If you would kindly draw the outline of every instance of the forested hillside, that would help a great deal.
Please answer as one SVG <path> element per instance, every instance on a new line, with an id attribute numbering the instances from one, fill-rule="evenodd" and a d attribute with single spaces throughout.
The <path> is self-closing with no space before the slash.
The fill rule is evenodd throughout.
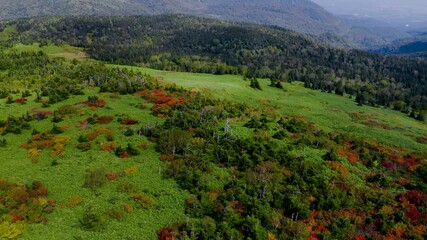
<path id="1" fill-rule="evenodd" d="M 205 0 L 201 1 L 193 0 L 123 0 L 119 1 L 107 0 L 58 0 L 54 1 L 40 0 L 22 0 L 18 2 L 13 0 L 0 0 L 0 19 L 10 19 L 43 16 L 80 16 L 85 15 L 108 16 L 120 16 L 166 14 L 183 14 L 225 20 L 280 26 L 311 35 L 327 44 L 344 47 L 353 47 L 374 48 L 388 43 L 397 38 L 388 33 L 372 31 L 368 28 L 362 27 L 355 28 L 340 18 L 328 12 L 321 7 L 309 0 L 265 0 L 261 1 L 251 0 Z"/>
<path id="2" fill-rule="evenodd" d="M 113 63 L 145 66 L 158 69 L 223 74 L 241 74 L 248 78 L 259 77 L 270 78 L 273 83 L 279 81 L 304 81 L 306 87 L 335 93 L 340 95 L 349 94 L 355 96 L 358 104 L 379 105 L 386 106 L 409 114 L 423 120 L 423 111 L 427 109 L 427 62 L 423 60 L 414 60 L 359 51 L 329 48 L 302 35 L 282 28 L 224 22 L 178 15 L 163 15 L 147 17 L 83 17 L 61 18 L 41 18 L 13 21 L 5 24 L 16 30 L 12 33 L 9 41 L 28 43 L 36 42 L 62 44 L 66 43 L 85 48 L 91 57 Z"/>

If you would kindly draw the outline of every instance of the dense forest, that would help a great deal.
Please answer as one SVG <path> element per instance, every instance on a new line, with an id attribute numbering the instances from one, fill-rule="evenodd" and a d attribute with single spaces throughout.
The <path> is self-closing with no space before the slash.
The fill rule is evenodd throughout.
<path id="1" fill-rule="evenodd" d="M 392 108 L 422 119 L 427 106 L 427 62 L 423 60 L 416 60 L 365 52 L 357 50 L 346 50 L 329 48 L 302 35 L 282 28 L 224 22 L 176 15 L 146 17 L 83 17 L 61 18 L 40 18 L 7 22 L 2 25 L 14 25 L 17 33 L 9 40 L 27 43 L 40 42 L 44 44 L 52 43 L 59 44 L 65 43 L 85 48 L 92 58 L 114 63 L 137 65 L 166 70 L 222 74 L 241 74 L 247 77 L 269 78 L 273 81 L 304 81 L 306 87 L 335 93 L 340 95 L 349 94 L 355 96 L 358 104 L 380 105 Z"/>
<path id="2" fill-rule="evenodd" d="M 158 239 L 347 239 L 425 239 L 427 235 L 427 189 L 425 156 L 386 146 L 342 133 L 321 131 L 315 124 L 298 117 L 279 116 L 265 109 L 251 108 L 245 104 L 216 99 L 172 85 L 161 84 L 153 77 L 88 61 L 69 61 L 49 57 L 44 53 L 0 53 L 1 83 L 6 85 L 19 79 L 36 95 L 35 101 L 42 106 L 53 105 L 66 100 L 72 95 L 83 94 L 81 88 L 96 88 L 99 92 L 116 93 L 115 99 L 131 94 L 145 105 L 139 111 L 147 111 L 162 120 L 157 124 L 140 125 L 140 119 L 127 119 L 110 116 L 108 120 L 97 115 L 86 117 L 85 124 L 104 131 L 79 136 L 76 147 L 81 151 L 88 151 L 98 136 L 113 132 L 102 126 L 115 119 L 120 122 L 119 131 L 126 136 L 136 135 L 139 141 L 148 139 L 155 145 L 166 168 L 162 173 L 165 177 L 175 179 L 181 188 L 186 189 L 190 194 L 184 202 L 186 219 L 158 230 Z M 115 100 L 102 101 L 96 96 L 89 96 L 88 101 L 58 108 L 56 114 L 12 116 L 0 121 L 1 136 L 29 134 L 34 122 L 42 122 L 53 128 L 42 132 L 32 131 L 30 139 L 19 146 L 28 150 L 30 159 L 35 148 L 36 155 L 43 150 L 51 149 L 53 157 L 65 156 L 66 145 L 77 141 L 58 141 L 65 138 L 64 131 L 54 123 L 67 119 L 77 121 L 77 111 L 88 107 L 96 111 Z M 0 225 L 8 230 L 18 232 L 22 225 L 42 222 L 54 209 L 54 200 L 47 199 L 48 190 L 39 181 L 27 186 L 0 181 L 0 210 L 8 225 Z M 111 210 L 101 215 L 87 211 L 75 226 L 89 231 L 105 231 L 108 221 L 125 220 L 134 207 L 129 206 L 123 210 Z M 94 189 L 93 194 L 100 194 L 95 190 L 106 184 L 135 171 L 131 169 L 118 174 L 95 170 L 86 172 L 84 187 Z M 107 137 L 111 155 L 124 161 L 140 154 L 140 150 L 129 144 L 125 147 L 111 145 L 114 136 Z M 149 209 L 157 198 L 134 193 L 134 185 L 128 184 L 122 188 L 138 206 Z M 7 104 L 24 104 L 28 100 L 11 99 L 12 89 L 4 89 L 1 93 Z M 83 131 L 81 122 L 73 131 Z M 47 169 L 54 168 L 59 163 L 54 161 Z M 28 96 L 23 92 L 22 98 Z"/>

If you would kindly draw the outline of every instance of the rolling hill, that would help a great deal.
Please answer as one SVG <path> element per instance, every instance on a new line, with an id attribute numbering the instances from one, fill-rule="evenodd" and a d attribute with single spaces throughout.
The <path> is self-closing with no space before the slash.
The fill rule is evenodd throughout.
<path id="1" fill-rule="evenodd" d="M 422 60 L 414 60 L 359 51 L 330 48 L 303 35 L 283 28 L 221 21 L 197 17 L 191 17 L 180 15 L 159 15 L 155 16 L 109 17 L 89 17 L 44 18 L 26 19 L 3 23 L 5 30 L 10 36 L 9 40 L 26 44 L 39 43 L 45 45 L 49 43 L 66 44 L 86 49 L 89 55 L 96 59 L 113 63 L 144 66 L 166 70 L 221 74 L 240 74 L 250 78 L 255 77 L 269 78 L 273 81 L 290 79 L 304 81 L 307 87 L 335 93 L 340 95 L 349 94 L 357 97 L 360 104 L 379 105 L 387 106 L 408 113 L 413 112 L 421 116 L 421 112 L 427 109 L 427 62 Z"/>

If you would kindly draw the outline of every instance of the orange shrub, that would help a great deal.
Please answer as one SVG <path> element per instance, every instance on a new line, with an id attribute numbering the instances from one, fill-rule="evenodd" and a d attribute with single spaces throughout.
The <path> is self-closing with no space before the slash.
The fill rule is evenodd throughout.
<path id="1" fill-rule="evenodd" d="M 88 133 L 86 136 L 89 141 L 91 141 L 98 137 L 100 135 L 99 133 L 95 131 L 95 132 Z"/>
<path id="2" fill-rule="evenodd" d="M 105 151 L 109 152 L 113 151 L 116 147 L 116 144 L 113 142 L 109 142 L 111 143 L 101 144 L 100 149 L 101 151 Z"/>
<path id="3" fill-rule="evenodd" d="M 123 204 L 123 210 L 128 213 L 134 212 L 132 211 L 134 210 L 133 206 L 132 206 L 128 204 Z"/>
<path id="4" fill-rule="evenodd" d="M 341 151 L 337 151 L 337 153 L 338 155 L 346 157 L 350 163 L 353 163 L 351 164 L 356 165 L 358 161 L 357 160 L 358 157 L 357 154 L 352 152 L 340 150 Z"/>
<path id="5" fill-rule="evenodd" d="M 118 174 L 113 172 L 110 172 L 106 174 L 107 178 L 111 181 L 117 180 L 119 176 Z"/>
<path id="6" fill-rule="evenodd" d="M 141 148 L 145 150 L 149 149 L 148 148 L 148 143 L 146 142 L 142 143 L 138 146 Z"/>
<path id="7" fill-rule="evenodd" d="M 174 155 L 168 155 L 162 154 L 164 155 L 160 155 L 159 159 L 162 161 L 169 161 L 173 159 L 174 157 Z"/>
<path id="8" fill-rule="evenodd" d="M 80 205 L 83 201 L 83 199 L 80 195 L 76 195 L 71 197 L 68 199 L 68 206 L 73 207 Z"/>
<path id="9" fill-rule="evenodd" d="M 133 194 L 132 197 L 134 200 L 136 202 L 142 206 L 142 207 L 146 209 L 151 207 L 154 203 L 154 200 L 151 198 L 143 194 Z"/>

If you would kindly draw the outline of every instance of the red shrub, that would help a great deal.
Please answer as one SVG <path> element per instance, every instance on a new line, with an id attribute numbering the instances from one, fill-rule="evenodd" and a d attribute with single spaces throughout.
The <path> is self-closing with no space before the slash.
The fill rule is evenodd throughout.
<path id="1" fill-rule="evenodd" d="M 358 157 L 356 153 L 348 151 L 340 150 L 341 151 L 337 151 L 337 153 L 338 155 L 346 157 L 350 163 L 352 163 L 354 165 L 358 164 L 357 163 L 357 159 Z"/>
<path id="2" fill-rule="evenodd" d="M 82 103 L 83 105 L 91 107 L 102 107 L 106 105 L 106 101 L 101 99 L 99 99 L 93 102 L 87 101 Z"/>
<path id="3" fill-rule="evenodd" d="M 423 204 L 423 199 L 427 197 L 427 195 L 422 193 L 415 190 L 411 190 L 404 194 L 404 195 L 407 200 L 411 203 L 417 205 L 415 206 L 419 206 Z"/>
<path id="4" fill-rule="evenodd" d="M 15 212 L 14 212 L 10 215 L 12 215 L 12 222 L 15 223 L 19 221 L 22 221 L 24 218 L 19 214 Z"/>
<path id="5" fill-rule="evenodd" d="M 364 236 L 357 236 L 356 235 L 355 240 L 366 240 L 366 237 Z"/>
<path id="6" fill-rule="evenodd" d="M 169 227 L 164 227 L 166 228 L 161 229 L 158 234 L 159 240 L 175 240 L 178 238 L 174 235 L 174 231 L 173 229 Z"/>
<path id="7" fill-rule="evenodd" d="M 110 173 L 106 173 L 108 174 L 106 175 L 109 180 L 112 181 L 116 180 L 119 176 L 118 174 L 113 172 L 108 172 Z"/>
<path id="8" fill-rule="evenodd" d="M 140 123 L 140 121 L 128 118 L 121 118 L 121 124 L 128 125 L 135 125 Z"/>
<path id="9" fill-rule="evenodd" d="M 381 162 L 382 166 L 383 166 L 389 169 L 392 169 L 393 170 L 397 168 L 396 164 L 392 162 L 383 161 Z"/>
<path id="10" fill-rule="evenodd" d="M 97 123 L 102 124 L 107 124 L 113 121 L 113 117 L 111 116 L 102 116 L 100 117 L 99 117 L 95 119 Z"/>
<path id="11" fill-rule="evenodd" d="M 117 145 L 113 142 L 109 142 L 111 143 L 102 144 L 100 147 L 101 152 L 102 151 L 106 151 L 109 152 L 114 150 L 116 146 Z"/>
<path id="12" fill-rule="evenodd" d="M 409 208 L 411 208 L 405 214 L 411 222 L 413 225 L 417 225 L 419 222 L 421 220 L 426 216 L 421 212 L 414 206 L 410 206 Z"/>
<path id="13" fill-rule="evenodd" d="M 120 158 L 125 159 L 123 158 L 128 158 L 129 156 L 129 154 L 127 153 L 122 153 L 124 154 L 120 155 Z"/>
<path id="14" fill-rule="evenodd" d="M 14 101 L 17 103 L 25 104 L 23 103 L 27 102 L 27 99 L 25 98 L 19 98 Z"/>

